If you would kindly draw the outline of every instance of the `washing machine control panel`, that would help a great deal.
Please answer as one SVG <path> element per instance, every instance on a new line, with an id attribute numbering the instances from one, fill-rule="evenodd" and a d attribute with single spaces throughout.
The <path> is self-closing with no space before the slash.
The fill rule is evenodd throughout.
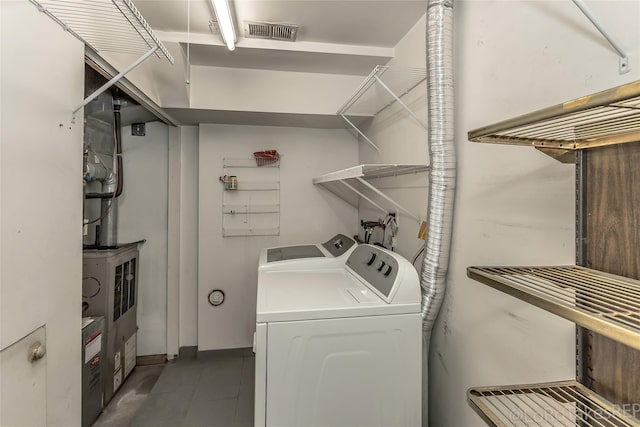
<path id="1" fill-rule="evenodd" d="M 398 254 L 393 254 L 381 248 L 369 245 L 360 245 L 354 251 L 347 260 L 347 265 L 357 274 L 366 281 L 369 286 L 388 302 L 392 296 L 392 292 L 396 284 L 399 270 L 399 264 L 397 258 Z"/>

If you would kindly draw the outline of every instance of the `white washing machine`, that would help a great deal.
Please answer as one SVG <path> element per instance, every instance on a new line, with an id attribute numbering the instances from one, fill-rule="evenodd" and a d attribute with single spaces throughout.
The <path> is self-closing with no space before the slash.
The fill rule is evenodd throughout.
<path id="1" fill-rule="evenodd" d="M 409 262 L 397 254 L 372 245 L 358 245 L 341 267 L 299 270 L 261 271 L 259 275 L 257 300 L 255 349 L 256 359 L 255 425 L 262 427 L 353 427 L 415 427 L 421 425 L 421 336 L 420 293 L 417 273 Z"/>
<path id="2" fill-rule="evenodd" d="M 357 245 L 353 239 L 343 234 L 337 234 L 326 242 L 321 244 L 311 244 L 266 248 L 262 249 L 260 254 L 258 267 L 259 271 L 270 270 L 300 269 L 313 268 L 334 268 L 342 266 L 353 251 Z"/>

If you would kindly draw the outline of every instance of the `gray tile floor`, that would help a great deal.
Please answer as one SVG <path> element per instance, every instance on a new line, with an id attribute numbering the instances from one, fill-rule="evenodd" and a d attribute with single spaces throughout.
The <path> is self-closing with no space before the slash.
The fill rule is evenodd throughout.
<path id="1" fill-rule="evenodd" d="M 254 356 L 250 349 L 237 349 L 199 353 L 197 357 L 180 357 L 177 361 L 168 363 L 141 407 L 129 425 L 133 427 L 253 427 L 254 377 Z"/>
<path id="2" fill-rule="evenodd" d="M 116 399 L 112 400 L 94 427 L 122 426 L 139 427 L 248 427 L 253 426 L 254 368 L 254 356 L 250 349 L 239 349 L 206 352 L 190 357 L 184 356 L 166 364 L 155 384 L 132 417 L 125 421 L 122 416 L 116 424 L 99 423 Z"/>

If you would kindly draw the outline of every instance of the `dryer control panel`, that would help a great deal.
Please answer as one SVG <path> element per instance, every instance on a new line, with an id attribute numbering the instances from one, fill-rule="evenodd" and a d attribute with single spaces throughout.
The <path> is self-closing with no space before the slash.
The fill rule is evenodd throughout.
<path id="1" fill-rule="evenodd" d="M 398 277 L 400 266 L 399 259 L 407 262 L 398 255 L 381 248 L 370 245 L 360 245 L 354 251 L 348 259 L 346 264 L 367 283 L 369 287 L 387 302 L 391 302 L 395 291 L 394 287 L 398 282 Z"/>
<path id="2" fill-rule="evenodd" d="M 340 256 L 349 250 L 352 246 L 356 244 L 354 240 L 342 234 L 337 234 L 330 239 L 326 242 L 322 244 L 325 249 L 335 257 L 339 257 Z"/>

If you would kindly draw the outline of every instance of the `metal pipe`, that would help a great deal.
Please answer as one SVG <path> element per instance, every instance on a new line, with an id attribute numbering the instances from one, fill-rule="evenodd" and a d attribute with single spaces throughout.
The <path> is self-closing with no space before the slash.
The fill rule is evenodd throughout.
<path id="1" fill-rule="evenodd" d="M 109 172 L 103 164 L 99 163 L 87 163 L 85 170 L 85 181 L 88 182 L 95 180 L 102 181 L 108 178 Z"/>
<path id="2" fill-rule="evenodd" d="M 101 199 L 101 211 L 105 213 L 108 209 L 108 214 L 101 220 L 99 230 L 99 238 L 100 246 L 105 247 L 113 247 L 117 246 L 117 224 L 118 212 L 116 199 L 113 197 L 109 199 Z M 103 182 L 103 191 L 112 193 L 116 190 L 117 184 L 117 180 L 113 173 L 112 173 L 109 179 Z"/>
<path id="3" fill-rule="evenodd" d="M 427 0 L 427 46 L 428 142 L 431 166 L 430 175 L 430 190 L 427 211 L 428 230 L 420 278 L 422 299 L 423 337 L 423 388 L 423 407 L 422 426 L 429 426 L 428 412 L 428 363 L 431 332 L 444 298 L 450 253 L 456 181 L 456 157 L 454 135 L 453 51 L 453 0 Z"/>
<path id="4" fill-rule="evenodd" d="M 114 145 L 112 173 L 114 174 L 117 182 L 115 187 L 115 197 L 119 197 L 121 195 L 123 187 L 123 174 L 122 151 L 121 120 L 121 103 L 119 99 L 114 99 L 113 104 L 114 121 L 113 128 Z M 104 185 L 101 193 L 89 193 L 85 194 L 85 199 L 110 199 L 114 197 L 113 191 L 105 191 Z M 99 180 L 109 179 L 109 173 Z"/>

